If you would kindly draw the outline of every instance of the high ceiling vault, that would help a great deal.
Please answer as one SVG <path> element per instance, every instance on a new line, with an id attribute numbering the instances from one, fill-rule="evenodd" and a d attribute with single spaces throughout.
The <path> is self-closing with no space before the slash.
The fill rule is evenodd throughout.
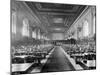
<path id="1" fill-rule="evenodd" d="M 56 33 L 54 32 L 59 33 L 63 33 L 68 30 L 77 17 L 78 17 L 85 8 L 87 6 L 83 5 L 79 5 L 65 4 L 50 3 L 46 3 L 34 2 L 26 2 L 26 4 L 30 7 L 33 12 L 35 12 L 42 23 L 41 27 L 42 26 L 43 26 L 47 29 L 49 33 L 54 33 L 52 32 Z"/>

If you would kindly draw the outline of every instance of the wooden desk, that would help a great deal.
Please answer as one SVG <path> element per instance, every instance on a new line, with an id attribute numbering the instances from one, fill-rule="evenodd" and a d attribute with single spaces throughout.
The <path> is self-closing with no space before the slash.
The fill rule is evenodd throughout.
<path id="1" fill-rule="evenodd" d="M 33 63 L 23 63 L 19 64 L 12 64 L 12 72 L 22 71 L 26 71 Z"/>

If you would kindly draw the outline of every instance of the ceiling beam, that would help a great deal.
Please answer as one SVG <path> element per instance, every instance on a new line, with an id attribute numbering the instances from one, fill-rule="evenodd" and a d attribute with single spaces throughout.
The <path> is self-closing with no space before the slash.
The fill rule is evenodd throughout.
<path id="1" fill-rule="evenodd" d="M 38 12 L 42 15 L 60 15 L 64 16 L 62 15 L 70 16 L 74 16 L 76 14 L 74 13 L 64 13 L 52 12 Z"/>

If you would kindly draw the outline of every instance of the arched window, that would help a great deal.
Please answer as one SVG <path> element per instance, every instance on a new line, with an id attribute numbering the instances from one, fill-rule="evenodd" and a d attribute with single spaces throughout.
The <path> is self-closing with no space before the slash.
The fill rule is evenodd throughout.
<path id="1" fill-rule="evenodd" d="M 22 34 L 24 36 L 29 36 L 29 23 L 27 18 L 26 17 L 23 21 Z"/>
<path id="2" fill-rule="evenodd" d="M 16 12 L 14 11 L 12 11 L 12 33 L 15 34 L 16 34 Z"/>
<path id="3" fill-rule="evenodd" d="M 89 35 L 89 24 L 87 20 L 85 20 L 83 26 L 83 36 L 86 37 Z"/>

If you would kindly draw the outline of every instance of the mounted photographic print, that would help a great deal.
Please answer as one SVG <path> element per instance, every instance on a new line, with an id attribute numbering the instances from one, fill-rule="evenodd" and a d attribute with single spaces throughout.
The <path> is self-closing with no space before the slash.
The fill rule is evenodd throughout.
<path id="1" fill-rule="evenodd" d="M 12 75 L 27 74 L 42 73 L 55 72 L 74 71 L 91 70 L 96 69 L 96 6 L 92 5 L 87 5 L 71 4 L 67 4 L 51 3 L 43 2 L 25 1 L 15 0 L 11 0 L 11 73 Z"/>

